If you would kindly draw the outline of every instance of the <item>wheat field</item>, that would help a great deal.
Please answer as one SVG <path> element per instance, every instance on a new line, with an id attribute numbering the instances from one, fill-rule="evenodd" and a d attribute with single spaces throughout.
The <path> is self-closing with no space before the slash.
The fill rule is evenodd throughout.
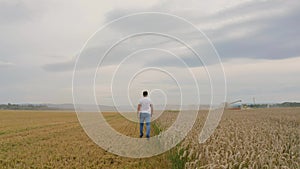
<path id="1" fill-rule="evenodd" d="M 300 140 L 299 136 L 300 126 L 300 108 L 273 108 L 271 109 L 229 110 L 224 112 L 222 119 L 219 125 L 212 136 L 203 144 L 198 144 L 198 135 L 203 125 L 208 111 L 200 111 L 193 129 L 189 132 L 187 136 L 178 146 L 163 154 L 149 158 L 141 159 L 126 158 L 114 155 L 98 147 L 84 132 L 80 125 L 74 112 L 52 111 L 16 111 L 0 110 L 0 168 L 245 168 L 291 168 L 295 169 L 299 168 L 300 159 L 299 150 Z M 113 128 L 122 133 L 132 137 L 138 137 L 138 125 L 127 120 L 116 113 L 104 113 L 104 115 Z M 167 129 L 177 117 L 177 112 L 165 111 L 160 118 L 152 123 L 152 136 Z M 159 130 L 154 130 L 159 127 Z"/>
<path id="2" fill-rule="evenodd" d="M 212 136 L 203 144 L 198 144 L 198 134 L 203 125 L 205 117 L 205 113 L 200 113 L 197 123 L 181 145 L 183 152 L 180 156 L 185 160 L 185 168 L 236 168 L 240 169 L 247 168 L 267 168 L 271 169 L 282 168 L 300 169 L 300 137 L 300 109 L 290 108 L 278 108 L 276 109 L 255 109 L 235 111 L 225 111 L 225 112 L 219 125 Z"/>

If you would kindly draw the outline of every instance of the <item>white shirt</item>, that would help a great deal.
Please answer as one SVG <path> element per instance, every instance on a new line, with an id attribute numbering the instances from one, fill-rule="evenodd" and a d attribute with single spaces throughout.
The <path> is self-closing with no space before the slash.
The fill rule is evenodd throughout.
<path id="1" fill-rule="evenodd" d="M 145 113 L 149 113 L 149 114 L 151 113 L 151 109 L 150 104 L 152 104 L 151 99 L 148 97 L 144 97 L 139 100 L 139 104 L 141 105 L 140 110 L 140 112 Z"/>

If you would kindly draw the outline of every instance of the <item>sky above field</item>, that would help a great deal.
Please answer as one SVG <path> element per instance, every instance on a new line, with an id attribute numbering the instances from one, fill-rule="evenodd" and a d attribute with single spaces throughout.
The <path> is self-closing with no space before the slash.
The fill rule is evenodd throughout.
<path id="1" fill-rule="evenodd" d="M 90 36 L 103 25 L 122 16 L 138 12 L 160 12 L 172 14 L 186 19 L 192 23 L 208 37 L 218 52 L 226 75 L 227 89 L 227 101 L 233 101 L 239 99 L 252 104 L 254 97 L 257 103 L 266 103 L 290 101 L 300 101 L 300 41 L 299 37 L 300 23 L 300 3 L 295 0 L 269 0 L 241 1 L 237 0 L 211 1 L 200 1 L 196 0 L 180 1 L 167 0 L 143 1 L 139 0 L 123 1 L 119 0 L 103 1 L 85 1 L 75 0 L 69 1 L 49 0 L 0 0 L 0 103 L 72 103 L 72 77 L 75 61 L 79 54 L 81 49 Z M 135 80 L 136 89 L 129 89 L 133 94 L 132 101 L 136 100 L 142 83 L 156 82 L 153 87 L 157 88 L 161 87 L 171 98 L 169 104 L 176 104 L 176 99 L 172 100 L 178 94 L 171 79 L 160 72 L 153 72 L 149 71 Z M 183 82 L 184 92 L 191 93 L 195 92 L 182 73 L 181 77 L 179 72 L 183 72 L 182 66 L 171 57 L 152 52 L 152 57 L 159 56 L 156 60 L 133 61 L 129 67 L 141 67 L 148 65 L 172 70 Z M 110 89 L 110 84 L 105 82 L 112 77 L 107 74 L 114 71 L 117 64 L 113 57 L 123 58 L 122 49 L 110 56 L 113 60 L 103 67 L 103 75 L 98 77 L 100 79 L 96 85 L 96 89 L 99 93 L 99 104 L 112 105 Z M 142 28 L 150 25 L 134 25 L 125 23 L 116 28 L 111 28 L 107 37 L 117 36 L 136 27 Z M 194 74 L 202 86 L 208 85 L 207 78 L 200 72 L 205 72 L 203 65 L 191 64 L 192 71 L 199 72 Z M 160 47 L 164 39 L 157 40 L 153 37 L 145 38 L 130 41 L 141 46 L 149 46 L 149 38 L 154 47 Z M 196 36 L 189 29 L 173 24 L 169 29 L 184 33 L 192 39 Z M 204 92 L 207 88 L 203 87 L 202 104 L 210 103 L 211 96 Z M 188 60 L 188 52 L 177 47 L 178 56 Z M 85 66 L 83 73 L 91 69 L 93 73 L 95 68 L 90 66 L 91 61 L 87 60 L 81 65 Z M 164 93 L 156 89 L 153 93 L 159 104 Z M 220 64 L 214 63 L 204 65 L 213 71 Z M 121 81 L 113 87 L 121 89 L 125 84 Z M 148 23 L 160 26 L 159 20 Z M 172 48 L 173 43 L 168 43 L 165 48 Z M 191 97 L 187 102 L 193 103 L 195 98 Z M 92 103 L 92 99 L 86 98 L 86 103 Z M 126 94 L 116 96 L 127 99 Z M 118 104 L 127 104 L 120 99 Z M 194 44 L 196 48 L 200 44 Z M 220 95 L 217 90 L 216 96 Z M 85 92 L 84 85 L 82 91 Z"/>

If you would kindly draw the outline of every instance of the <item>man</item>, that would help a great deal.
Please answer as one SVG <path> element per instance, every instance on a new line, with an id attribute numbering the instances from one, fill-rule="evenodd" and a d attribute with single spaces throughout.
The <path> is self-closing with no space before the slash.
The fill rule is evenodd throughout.
<path id="1" fill-rule="evenodd" d="M 139 102 L 137 110 L 137 114 L 140 120 L 140 138 L 144 137 L 143 136 L 143 133 L 144 121 L 146 121 L 146 136 L 149 140 L 150 136 L 150 124 L 151 118 L 153 114 L 153 106 L 151 100 L 148 96 L 148 92 L 147 91 L 143 91 L 143 98 L 140 99 Z"/>

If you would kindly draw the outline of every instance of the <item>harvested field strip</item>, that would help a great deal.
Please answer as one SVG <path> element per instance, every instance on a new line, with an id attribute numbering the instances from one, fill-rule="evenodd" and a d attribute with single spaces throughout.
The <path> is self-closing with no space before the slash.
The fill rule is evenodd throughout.
<path id="1" fill-rule="evenodd" d="M 15 126 L 7 130 L 20 130 L 16 133 L 5 134 L 0 136 L 0 168 L 131 168 L 156 168 L 159 166 L 163 168 L 170 168 L 170 163 L 165 155 L 161 155 L 150 158 L 142 159 L 138 159 L 126 158 L 114 155 L 100 148 L 87 137 L 77 120 L 75 113 L 62 113 L 48 112 L 41 115 L 37 112 L 30 112 L 16 111 L 11 114 L 6 114 L 11 112 L 0 111 L 1 122 L 9 123 L 13 123 L 20 127 L 19 129 Z M 138 136 L 138 131 L 132 130 L 137 124 L 129 121 L 128 121 L 114 112 L 111 118 L 117 120 L 111 125 L 119 132 L 131 136 Z M 39 128 L 30 128 L 30 123 L 41 127 Z M 22 130 L 24 126 L 28 127 L 28 130 Z M 9 124 L 1 124 L 4 126 L 12 126 Z M 31 122 L 26 121 L 22 123 L 24 119 L 30 120 Z M 58 123 L 57 125 L 53 125 L 53 122 Z M 46 117 L 51 120 L 44 120 Z M 21 120 L 12 120 L 14 119 L 23 119 Z M 42 122 L 39 124 L 39 119 Z M 3 117 L 7 118 L 4 120 Z"/>
<path id="2" fill-rule="evenodd" d="M 57 126 L 61 126 L 65 124 L 78 124 L 78 122 L 76 121 L 74 122 L 60 122 L 52 123 L 45 125 L 40 125 L 29 127 L 13 130 L 0 131 L 0 136 L 2 135 L 11 134 L 15 134 L 23 132 L 36 130 L 41 129 L 54 127 L 56 128 Z"/>

